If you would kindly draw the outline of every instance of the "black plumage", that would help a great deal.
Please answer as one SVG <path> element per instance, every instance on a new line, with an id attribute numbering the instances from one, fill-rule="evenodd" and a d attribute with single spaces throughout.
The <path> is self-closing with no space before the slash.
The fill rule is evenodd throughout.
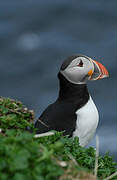
<path id="1" fill-rule="evenodd" d="M 59 94 L 57 99 L 53 104 L 49 105 L 41 115 L 35 124 L 35 128 L 37 128 L 37 133 L 42 133 L 46 132 L 50 130 L 64 131 L 64 135 L 68 135 L 72 136 L 72 134 L 75 129 L 77 117 L 75 112 L 87 103 L 89 99 L 89 95 L 88 90 L 86 84 L 74 84 L 70 82 L 59 72 L 58 74 L 60 90 L 59 89 Z"/>

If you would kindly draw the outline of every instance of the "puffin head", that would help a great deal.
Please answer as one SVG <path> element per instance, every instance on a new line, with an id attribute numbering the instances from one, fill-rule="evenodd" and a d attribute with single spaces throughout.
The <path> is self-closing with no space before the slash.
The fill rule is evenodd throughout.
<path id="1" fill-rule="evenodd" d="M 63 62 L 63 63 L 60 69 L 60 73 L 70 82 L 76 84 L 82 84 L 86 83 L 87 80 L 96 80 L 108 77 L 109 75 L 109 74 L 106 68 L 100 63 L 92 59 L 91 58 L 84 55 L 74 55 L 69 57 Z"/>

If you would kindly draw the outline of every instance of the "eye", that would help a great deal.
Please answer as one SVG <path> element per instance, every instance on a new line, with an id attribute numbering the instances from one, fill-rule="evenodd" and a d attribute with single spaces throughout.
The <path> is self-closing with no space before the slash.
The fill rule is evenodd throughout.
<path id="1" fill-rule="evenodd" d="M 79 67 L 83 67 L 83 61 L 81 59 L 78 65 Z"/>

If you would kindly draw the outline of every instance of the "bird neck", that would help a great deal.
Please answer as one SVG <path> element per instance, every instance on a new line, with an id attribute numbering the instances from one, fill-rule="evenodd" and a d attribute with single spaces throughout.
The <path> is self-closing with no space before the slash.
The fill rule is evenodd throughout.
<path id="1" fill-rule="evenodd" d="M 89 98 L 89 94 L 88 92 L 87 85 L 85 84 L 74 84 L 70 82 L 59 72 L 58 74 L 59 82 L 59 87 L 60 85 L 58 100 L 61 101 L 71 102 L 77 104 L 77 103 L 83 105 L 87 102 L 88 102 Z"/>

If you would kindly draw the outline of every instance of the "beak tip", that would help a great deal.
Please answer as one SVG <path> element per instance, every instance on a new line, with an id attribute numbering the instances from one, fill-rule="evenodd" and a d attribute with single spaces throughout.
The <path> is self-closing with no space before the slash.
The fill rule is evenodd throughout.
<path id="1" fill-rule="evenodd" d="M 110 77 L 109 76 L 109 74 L 106 68 L 100 63 L 94 60 L 93 61 L 98 68 L 100 73 L 100 75 L 95 79 L 101 79 Z"/>
<path id="2" fill-rule="evenodd" d="M 102 75 L 102 78 L 109 78 L 109 75 Z"/>

